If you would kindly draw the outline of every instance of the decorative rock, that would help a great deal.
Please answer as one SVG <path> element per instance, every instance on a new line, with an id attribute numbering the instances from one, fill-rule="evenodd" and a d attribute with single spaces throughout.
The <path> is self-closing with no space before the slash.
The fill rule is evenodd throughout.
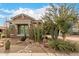
<path id="1" fill-rule="evenodd" d="M 0 47 L 3 47 L 4 45 L 5 44 L 0 44 Z"/>
<path id="2" fill-rule="evenodd" d="M 44 47 L 48 48 L 48 43 L 46 43 L 45 42 Z"/>
<path id="3" fill-rule="evenodd" d="M 47 43 L 48 42 L 47 39 L 43 39 L 43 43 Z"/>
<path id="4" fill-rule="evenodd" d="M 37 44 L 35 45 L 39 47 L 40 46 L 39 42 L 34 43 Z"/>
<path id="5" fill-rule="evenodd" d="M 29 52 L 30 53 L 32 53 L 31 49 Z"/>
<path id="6" fill-rule="evenodd" d="M 4 42 L 2 41 L 0 41 L 0 47 L 3 47 L 4 46 Z"/>

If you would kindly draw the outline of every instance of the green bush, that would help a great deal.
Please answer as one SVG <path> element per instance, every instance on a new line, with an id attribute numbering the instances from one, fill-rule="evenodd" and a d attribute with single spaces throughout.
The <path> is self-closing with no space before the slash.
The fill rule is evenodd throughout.
<path id="1" fill-rule="evenodd" d="M 7 28 L 4 33 L 6 37 L 6 38 L 10 38 L 10 32 L 9 28 Z"/>
<path id="2" fill-rule="evenodd" d="M 23 41 L 25 41 L 27 37 L 26 38 L 26 34 L 22 35 L 24 36 L 21 36 L 20 40 Z"/>
<path id="3" fill-rule="evenodd" d="M 0 33 L 0 39 L 1 37 L 1 31 Z"/>
<path id="4" fill-rule="evenodd" d="M 21 37 L 21 41 L 25 41 L 26 39 L 26 35 L 25 35 Z"/>
<path id="5" fill-rule="evenodd" d="M 76 46 L 75 45 L 77 44 L 73 43 L 72 43 L 68 41 L 64 41 L 59 39 L 60 40 L 52 40 L 48 41 L 48 45 L 54 49 L 62 52 L 77 52 Z"/>
<path id="6" fill-rule="evenodd" d="M 70 34 L 75 35 L 79 35 L 79 32 L 73 32 Z"/>

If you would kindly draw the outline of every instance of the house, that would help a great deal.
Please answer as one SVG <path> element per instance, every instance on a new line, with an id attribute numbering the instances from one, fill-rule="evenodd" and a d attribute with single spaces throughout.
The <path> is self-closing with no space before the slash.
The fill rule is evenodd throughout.
<path id="1" fill-rule="evenodd" d="M 22 14 L 17 15 L 11 18 L 11 21 L 9 23 L 11 24 L 8 26 L 14 26 L 15 28 L 10 35 L 14 35 L 17 36 L 27 34 L 25 35 L 29 36 L 29 30 L 32 26 L 36 26 L 37 23 L 41 23 L 41 20 L 37 20 L 32 17 L 22 13 Z"/>

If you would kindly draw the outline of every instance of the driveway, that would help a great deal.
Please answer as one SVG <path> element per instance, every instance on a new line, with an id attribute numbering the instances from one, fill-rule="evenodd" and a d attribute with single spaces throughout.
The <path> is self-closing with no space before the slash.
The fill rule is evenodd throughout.
<path id="1" fill-rule="evenodd" d="M 69 40 L 75 41 L 79 41 L 79 35 L 73 35 L 71 36 L 67 36 L 66 39 Z M 62 38 L 60 35 L 59 38 Z"/>

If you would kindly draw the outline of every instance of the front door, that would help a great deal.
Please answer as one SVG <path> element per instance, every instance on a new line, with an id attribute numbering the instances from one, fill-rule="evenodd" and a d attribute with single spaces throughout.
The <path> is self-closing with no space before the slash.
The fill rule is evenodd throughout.
<path id="1" fill-rule="evenodd" d="M 18 34 L 26 35 L 30 34 L 27 32 L 29 31 L 28 26 L 29 25 L 18 25 Z"/>

